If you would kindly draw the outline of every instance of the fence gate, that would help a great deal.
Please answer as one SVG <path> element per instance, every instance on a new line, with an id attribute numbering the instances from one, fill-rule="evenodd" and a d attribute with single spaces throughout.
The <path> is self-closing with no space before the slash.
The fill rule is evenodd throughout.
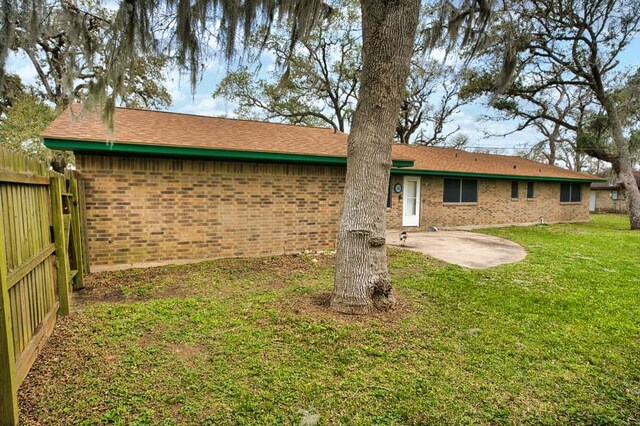
<path id="1" fill-rule="evenodd" d="M 58 314 L 66 315 L 70 312 L 71 291 L 82 287 L 83 270 L 81 237 L 82 231 L 79 208 L 78 180 L 70 171 L 64 175 L 47 170 L 48 166 L 26 158 L 21 155 L 0 149 L 0 424 L 16 425 L 18 421 L 17 390 L 53 329 Z"/>

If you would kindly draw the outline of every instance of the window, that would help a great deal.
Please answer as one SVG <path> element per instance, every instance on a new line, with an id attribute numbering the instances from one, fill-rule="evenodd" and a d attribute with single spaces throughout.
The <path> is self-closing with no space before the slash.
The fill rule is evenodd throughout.
<path id="1" fill-rule="evenodd" d="M 446 203 L 457 203 L 464 202 L 473 203 L 477 202 L 477 180 L 465 179 L 444 179 L 443 201 Z"/>
<path id="2" fill-rule="evenodd" d="M 527 183 L 527 198 L 530 199 L 534 198 L 534 182 L 530 182 L 532 181 L 528 182 Z"/>
<path id="3" fill-rule="evenodd" d="M 512 181 L 511 188 L 511 198 L 514 199 L 518 199 L 519 197 L 518 190 L 519 192 L 519 183 L 516 181 Z"/>
<path id="4" fill-rule="evenodd" d="M 560 202 L 581 202 L 581 184 L 575 183 L 569 184 L 571 183 L 562 183 L 560 191 Z"/>
<path id="5" fill-rule="evenodd" d="M 618 191 L 612 191 L 611 194 L 611 199 L 614 200 L 618 200 L 619 198 L 619 196 Z"/>

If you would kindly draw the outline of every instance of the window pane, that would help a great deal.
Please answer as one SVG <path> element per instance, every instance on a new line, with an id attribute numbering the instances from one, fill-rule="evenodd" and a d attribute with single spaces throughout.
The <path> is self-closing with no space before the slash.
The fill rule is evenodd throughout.
<path id="1" fill-rule="evenodd" d="M 511 190 L 511 198 L 515 199 L 518 198 L 518 182 L 516 181 L 512 181 Z"/>
<path id="2" fill-rule="evenodd" d="M 566 183 L 562 183 L 560 189 L 560 201 L 563 202 L 569 202 L 571 199 L 571 184 Z"/>
<path id="3" fill-rule="evenodd" d="M 528 182 L 527 185 L 527 198 L 533 198 L 534 196 L 534 182 Z"/>
<path id="4" fill-rule="evenodd" d="M 572 184 L 571 195 L 571 201 L 574 202 L 580 202 L 581 200 L 581 184 Z"/>
<path id="5" fill-rule="evenodd" d="M 444 183 L 443 202 L 460 202 L 460 179 L 444 179 Z"/>
<path id="6" fill-rule="evenodd" d="M 412 216 L 416 214 L 416 209 L 417 187 L 417 182 L 412 180 L 406 181 L 405 188 L 405 216 Z"/>
<path id="7" fill-rule="evenodd" d="M 466 180 L 462 180 L 462 191 L 461 202 L 477 202 L 477 180 L 470 180 L 464 179 Z"/>

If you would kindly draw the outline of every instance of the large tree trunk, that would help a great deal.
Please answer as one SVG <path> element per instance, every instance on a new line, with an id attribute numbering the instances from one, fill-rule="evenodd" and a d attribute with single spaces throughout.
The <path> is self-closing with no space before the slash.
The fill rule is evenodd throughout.
<path id="1" fill-rule="evenodd" d="M 602 102 L 607 114 L 607 118 L 611 129 L 612 137 L 617 149 L 618 157 L 617 165 L 619 168 L 617 171 L 619 181 L 625 188 L 630 217 L 630 226 L 632 230 L 640 230 L 640 190 L 638 187 L 634 176 L 629 145 L 629 141 L 624 135 L 615 104 L 605 97 Z"/>
<path id="2" fill-rule="evenodd" d="M 351 314 L 363 314 L 371 312 L 374 307 L 388 307 L 394 304 L 391 282 L 388 274 L 385 241 L 385 212 L 392 144 L 398 113 L 409 71 L 419 14 L 420 0 L 361 0 L 363 31 L 363 64 L 358 105 L 355 112 L 348 142 L 348 160 L 343 203 L 337 238 L 337 246 L 335 280 L 331 306 L 335 311 Z"/>

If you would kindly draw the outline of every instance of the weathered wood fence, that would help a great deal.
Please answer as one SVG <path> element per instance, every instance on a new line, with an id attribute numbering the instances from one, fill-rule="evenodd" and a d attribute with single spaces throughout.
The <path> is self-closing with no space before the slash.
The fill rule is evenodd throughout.
<path id="1" fill-rule="evenodd" d="M 70 171 L 63 175 L 49 170 L 47 166 L 15 153 L 0 149 L 0 424 L 16 425 L 18 420 L 17 390 L 53 329 L 58 315 L 67 315 L 70 311 L 72 289 L 83 288 L 83 269 L 82 226 L 78 180 Z"/>

